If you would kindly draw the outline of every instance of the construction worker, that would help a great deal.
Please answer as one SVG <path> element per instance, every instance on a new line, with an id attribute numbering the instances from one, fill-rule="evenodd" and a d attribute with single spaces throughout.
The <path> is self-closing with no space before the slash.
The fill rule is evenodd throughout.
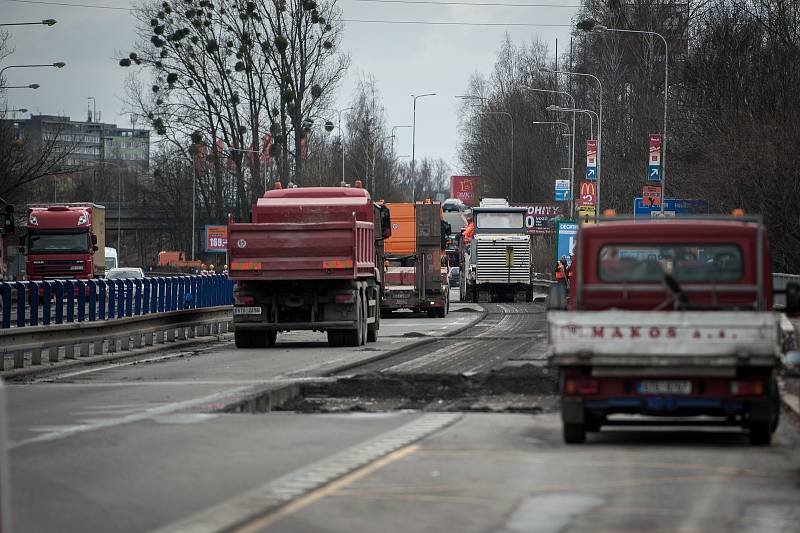
<path id="1" fill-rule="evenodd" d="M 566 256 L 562 256 L 560 260 L 556 262 L 555 271 L 555 278 L 557 282 L 565 284 L 564 285 L 566 289 L 568 287 L 567 282 L 567 274 L 568 268 Z"/>
<path id="2" fill-rule="evenodd" d="M 469 242 L 472 238 L 474 233 L 474 224 L 475 223 L 471 222 L 465 227 L 464 232 L 464 238 L 465 242 Z"/>

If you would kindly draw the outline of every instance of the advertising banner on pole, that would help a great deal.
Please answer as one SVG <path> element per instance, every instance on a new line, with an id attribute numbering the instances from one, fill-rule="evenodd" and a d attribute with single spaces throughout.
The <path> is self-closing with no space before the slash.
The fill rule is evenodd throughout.
<path id="1" fill-rule="evenodd" d="M 558 218 L 562 216 L 562 210 L 560 205 L 555 203 L 532 203 L 530 204 L 515 204 L 511 207 L 525 207 L 527 210 L 525 220 L 525 225 L 529 235 L 534 235 L 552 234 L 554 231 L 554 221 Z"/>
<path id="2" fill-rule="evenodd" d="M 597 183 L 593 181 L 582 180 L 580 184 L 579 195 L 577 198 L 577 203 L 578 207 L 587 206 L 596 206 L 597 202 Z"/>
<path id="3" fill-rule="evenodd" d="M 478 189 L 480 177 L 478 176 L 451 176 L 451 198 L 455 198 L 459 199 L 467 205 L 472 207 L 478 205 L 479 197 L 479 189 Z"/>
<path id="4" fill-rule="evenodd" d="M 596 223 L 596 207 L 592 205 L 584 205 L 578 207 L 579 215 L 579 220 L 580 224 L 592 224 Z"/>
<path id="5" fill-rule="evenodd" d="M 646 205 L 650 206 L 655 207 L 661 206 L 662 198 L 662 191 L 660 185 L 645 185 L 643 188 L 643 199 Z"/>
<path id="6" fill-rule="evenodd" d="M 555 201 L 566 201 L 570 199 L 570 180 L 558 179 L 555 182 Z"/>
<path id="7" fill-rule="evenodd" d="M 586 168 L 586 175 L 585 179 L 588 181 L 597 181 L 597 139 L 588 139 L 586 146 L 587 155 Z"/>
<path id="8" fill-rule="evenodd" d="M 213 252 L 227 252 L 228 239 L 227 226 L 223 225 L 205 225 L 205 242 L 206 244 L 205 251 L 210 253 Z"/>
<path id="9" fill-rule="evenodd" d="M 648 177 L 647 175 L 647 180 L 651 182 L 661 182 L 661 152 L 662 140 L 660 134 L 650 134 L 649 139 Z"/>
<path id="10" fill-rule="evenodd" d="M 561 257 L 566 256 L 568 260 L 573 251 L 574 251 L 578 228 L 578 223 L 574 221 L 562 221 L 557 221 L 557 236 L 556 240 L 557 244 L 555 261 L 559 261 Z"/>

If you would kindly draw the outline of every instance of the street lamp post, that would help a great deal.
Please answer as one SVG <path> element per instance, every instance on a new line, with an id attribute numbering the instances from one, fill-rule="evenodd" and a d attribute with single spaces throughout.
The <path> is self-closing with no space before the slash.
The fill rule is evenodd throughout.
<path id="1" fill-rule="evenodd" d="M 342 130 L 341 115 L 344 111 L 353 110 L 352 106 L 337 111 L 338 115 L 338 126 L 341 146 L 342 154 L 342 168 L 341 183 L 345 183 L 345 147 Z"/>
<path id="2" fill-rule="evenodd" d="M 0 78 L 6 70 L 14 68 L 39 68 L 44 67 L 63 68 L 67 64 L 64 62 L 54 62 L 56 63 L 42 64 L 29 64 L 13 65 L 9 65 L 1 69 L 0 70 Z"/>
<path id="3" fill-rule="evenodd" d="M 38 84 L 29 84 L 29 85 L 7 86 L 0 86 L 0 89 L 4 89 L 2 90 L 9 89 L 37 89 L 41 86 Z"/>
<path id="4" fill-rule="evenodd" d="M 593 125 L 595 120 L 599 120 L 597 113 L 590 109 L 583 109 L 569 108 L 552 105 L 547 107 L 547 111 L 574 112 L 584 114 L 588 116 L 590 120 L 590 138 L 594 139 L 594 127 Z"/>
<path id="5" fill-rule="evenodd" d="M 598 32 L 607 32 L 627 33 L 656 36 L 662 40 L 665 48 L 665 55 L 664 59 L 665 67 L 664 92 L 663 126 L 662 135 L 662 147 L 661 162 L 662 172 L 661 181 L 662 193 L 661 212 L 663 216 L 665 205 L 663 198 L 667 198 L 664 193 L 665 187 L 665 166 L 667 142 L 667 124 L 668 102 L 668 84 L 669 46 L 667 41 L 664 36 L 656 32 L 651 31 L 610 28 L 597 24 L 593 21 L 585 21 L 578 24 L 578 28 L 585 31 Z M 601 117 L 602 115 L 602 104 L 601 106 Z"/>
<path id="6" fill-rule="evenodd" d="M 53 26 L 58 22 L 54 19 L 46 19 L 36 22 L 29 22 L 7 23 L 0 23 L 0 27 L 7 26 L 13 26 L 34 25 L 40 25 Z"/>
<path id="7" fill-rule="evenodd" d="M 501 111 L 482 111 L 477 114 L 486 115 L 505 116 L 509 118 L 511 127 L 511 141 L 510 145 L 511 153 L 511 175 L 509 195 L 508 201 L 511 202 L 512 200 L 514 188 L 514 133 L 513 116 L 509 112 Z"/>
<path id="8" fill-rule="evenodd" d="M 435 93 L 426 93 L 428 94 L 416 95 L 411 95 L 413 99 L 412 114 L 412 159 L 411 164 L 412 186 L 412 203 L 416 203 L 416 186 L 415 163 L 415 129 L 416 107 L 416 103 L 419 98 L 437 95 Z"/>
<path id="9" fill-rule="evenodd" d="M 575 182 L 574 170 L 575 166 L 575 146 L 576 116 L 573 112 L 572 123 L 572 134 L 570 147 L 571 159 L 570 166 L 571 170 L 570 181 L 570 211 L 574 216 L 575 204 L 574 200 Z M 557 94 L 567 96 L 570 100 L 573 108 L 575 108 L 575 100 L 573 95 L 565 91 L 552 90 L 546 89 L 535 88 L 527 86 L 521 86 L 522 89 L 534 92 Z"/>
<path id="10" fill-rule="evenodd" d="M 572 76 L 579 76 L 592 78 L 598 84 L 599 92 L 599 115 L 598 119 L 597 160 L 597 201 L 596 212 L 600 213 L 600 196 L 602 168 L 602 130 L 603 108 L 603 92 L 602 83 L 598 77 L 591 74 L 574 72 L 553 70 L 547 67 L 539 67 L 540 72 L 555 74 L 564 74 Z"/>

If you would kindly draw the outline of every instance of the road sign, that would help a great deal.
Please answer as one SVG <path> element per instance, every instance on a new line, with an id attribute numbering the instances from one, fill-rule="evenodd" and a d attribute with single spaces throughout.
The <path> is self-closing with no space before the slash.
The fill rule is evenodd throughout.
<path id="1" fill-rule="evenodd" d="M 451 197 L 459 199 L 469 206 L 475 206 L 478 204 L 479 192 L 478 188 L 480 176 L 451 176 Z"/>
<path id="2" fill-rule="evenodd" d="M 656 165 L 650 165 L 648 168 L 648 173 L 647 182 L 656 182 L 661 183 L 661 167 Z"/>
<path id="3" fill-rule="evenodd" d="M 570 199 L 570 180 L 557 179 L 555 182 L 555 201 L 566 201 Z"/>
<path id="4" fill-rule="evenodd" d="M 647 180 L 651 182 L 661 182 L 661 152 L 662 140 L 660 134 L 650 134 L 649 139 L 648 175 L 647 176 Z"/>
<path id="5" fill-rule="evenodd" d="M 589 181 L 583 180 L 580 184 L 579 195 L 577 199 L 579 207 L 584 206 L 596 206 L 597 202 L 597 183 L 594 181 Z"/>
<path id="6" fill-rule="evenodd" d="M 578 207 L 579 213 L 579 222 L 582 224 L 592 224 L 596 223 L 596 207 L 592 205 L 584 205 Z"/>
<path id="7" fill-rule="evenodd" d="M 206 252 L 227 252 L 228 240 L 227 226 L 221 225 L 205 225 L 206 245 Z"/>
<path id="8" fill-rule="evenodd" d="M 707 200 L 689 199 L 663 199 L 664 207 L 664 213 L 670 215 L 709 214 L 709 204 Z M 645 217 L 660 216 L 661 208 L 645 204 L 642 197 L 634 198 L 633 212 L 635 217 Z"/>
<path id="9" fill-rule="evenodd" d="M 585 179 L 590 181 L 597 180 L 597 140 L 593 139 L 588 139 L 586 146 L 587 154 L 586 173 L 586 177 Z"/>
<path id="10" fill-rule="evenodd" d="M 645 205 L 653 207 L 657 207 L 661 205 L 662 197 L 662 191 L 660 186 L 648 185 L 643 186 L 643 198 Z"/>
<path id="11" fill-rule="evenodd" d="M 563 256 L 567 256 L 568 260 L 574 250 L 578 227 L 578 223 L 574 221 L 558 221 L 557 226 L 557 235 L 556 262 Z"/>

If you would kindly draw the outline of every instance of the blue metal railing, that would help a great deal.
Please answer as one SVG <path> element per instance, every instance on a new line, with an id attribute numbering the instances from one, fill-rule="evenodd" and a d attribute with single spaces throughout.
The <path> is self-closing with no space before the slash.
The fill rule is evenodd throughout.
<path id="1" fill-rule="evenodd" d="M 132 280 L 109 280 L 105 279 L 0 282 L 0 329 L 5 328 L 68 323 L 101 320 L 110 320 L 175 310 L 232 305 L 234 282 L 221 275 L 201 276 L 188 275 L 168 277 L 155 277 Z"/>

